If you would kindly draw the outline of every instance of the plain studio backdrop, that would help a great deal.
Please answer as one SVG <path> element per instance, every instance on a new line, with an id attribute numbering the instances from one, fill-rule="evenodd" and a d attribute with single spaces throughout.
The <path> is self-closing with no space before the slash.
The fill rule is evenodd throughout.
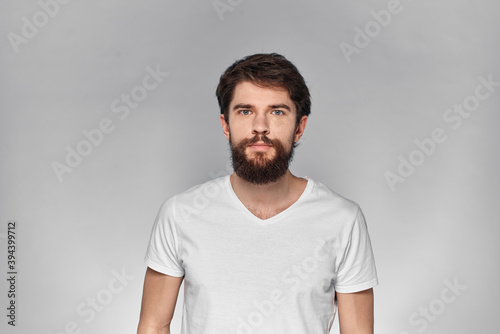
<path id="1" fill-rule="evenodd" d="M 375 333 L 405 334 L 426 333 L 492 333 L 498 330 L 500 204 L 499 152 L 500 60 L 500 5 L 497 1 L 432 0 L 346 1 L 243 1 L 239 0 L 173 1 L 67 1 L 59 0 L 23 1 L 1 1 L 1 154 L 0 175 L 1 333 L 134 333 L 138 323 L 145 267 L 143 260 L 155 216 L 164 200 L 197 184 L 231 172 L 228 145 L 221 130 L 215 92 L 220 74 L 237 59 L 253 53 L 279 52 L 295 63 L 305 78 L 312 94 L 312 113 L 290 169 L 294 174 L 313 178 L 360 204 L 365 214 L 376 258 L 380 284 L 375 290 Z M 8 296 L 11 287 L 7 268 L 8 222 L 16 220 L 15 299 Z M 183 299 L 182 285 L 171 333 L 180 333 Z M 15 302 L 15 327 L 8 324 L 10 300 Z M 337 318 L 332 333 L 338 333 Z"/>

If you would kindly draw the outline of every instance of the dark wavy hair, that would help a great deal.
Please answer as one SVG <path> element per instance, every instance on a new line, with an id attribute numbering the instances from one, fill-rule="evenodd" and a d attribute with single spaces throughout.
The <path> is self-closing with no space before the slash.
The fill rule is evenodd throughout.
<path id="1" fill-rule="evenodd" d="M 309 116 L 311 107 L 310 94 L 304 79 L 295 66 L 282 55 L 275 53 L 259 54 L 250 55 L 238 60 L 225 70 L 220 79 L 216 92 L 221 114 L 224 114 L 224 118 L 228 123 L 229 106 L 233 98 L 235 88 L 237 84 L 244 81 L 248 81 L 254 84 L 262 87 L 283 88 L 287 90 L 291 99 L 294 103 L 297 111 L 297 125 L 303 115 Z"/>

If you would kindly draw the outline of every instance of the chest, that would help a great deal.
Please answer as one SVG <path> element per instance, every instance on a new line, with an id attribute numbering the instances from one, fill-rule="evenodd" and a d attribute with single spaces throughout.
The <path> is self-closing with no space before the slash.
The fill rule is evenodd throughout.
<path id="1" fill-rule="evenodd" d="M 276 208 L 266 209 L 253 206 L 249 205 L 245 205 L 246 208 L 254 215 L 259 218 L 264 220 L 272 217 L 284 211 L 288 207 Z"/>
<path id="2" fill-rule="evenodd" d="M 286 210 L 295 203 L 298 198 L 299 194 L 294 194 L 296 195 L 281 203 L 279 205 L 269 206 L 265 206 L 242 202 L 245 207 L 254 215 L 259 218 L 264 220 L 273 217 Z"/>
<path id="3" fill-rule="evenodd" d="M 321 234 L 305 228 L 301 232 L 293 230 L 274 230 L 270 228 L 250 228 L 246 229 L 239 226 L 238 230 L 228 227 L 194 235 L 190 239 L 183 242 L 181 253 L 185 274 L 186 282 L 191 289 L 215 296 L 223 293 L 228 295 L 228 291 L 234 291 L 236 300 L 248 292 L 249 297 L 276 289 L 307 295 L 328 291 L 336 274 L 335 266 L 337 255 L 331 251 L 331 243 Z"/>

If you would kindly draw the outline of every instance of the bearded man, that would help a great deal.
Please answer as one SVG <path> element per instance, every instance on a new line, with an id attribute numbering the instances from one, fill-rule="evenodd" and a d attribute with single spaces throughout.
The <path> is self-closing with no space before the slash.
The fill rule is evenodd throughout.
<path id="1" fill-rule="evenodd" d="M 184 299 L 181 334 L 243 334 L 256 333 L 291 334 L 329 333 L 337 312 L 341 334 L 373 334 L 373 287 L 379 284 L 371 244 L 363 214 L 356 203 L 339 195 L 321 183 L 310 178 L 294 176 L 289 169 L 294 150 L 305 130 L 311 106 L 309 90 L 297 68 L 281 54 L 253 54 L 235 62 L 221 76 L 216 92 L 220 108 L 222 130 L 230 145 L 233 173 L 196 186 L 165 201 L 155 221 L 145 259 L 147 265 L 138 334 L 168 334 L 180 287 L 184 279 Z"/>

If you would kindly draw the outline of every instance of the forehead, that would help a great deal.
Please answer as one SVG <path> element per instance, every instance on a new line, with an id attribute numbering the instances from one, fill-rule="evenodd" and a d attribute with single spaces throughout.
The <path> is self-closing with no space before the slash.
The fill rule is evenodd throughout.
<path id="1" fill-rule="evenodd" d="M 247 81 L 244 81 L 237 84 L 235 87 L 232 100 L 230 106 L 241 103 L 245 104 L 260 105 L 266 105 L 287 104 L 293 111 L 295 108 L 294 104 L 291 99 L 287 90 L 279 87 L 261 87 Z"/>

